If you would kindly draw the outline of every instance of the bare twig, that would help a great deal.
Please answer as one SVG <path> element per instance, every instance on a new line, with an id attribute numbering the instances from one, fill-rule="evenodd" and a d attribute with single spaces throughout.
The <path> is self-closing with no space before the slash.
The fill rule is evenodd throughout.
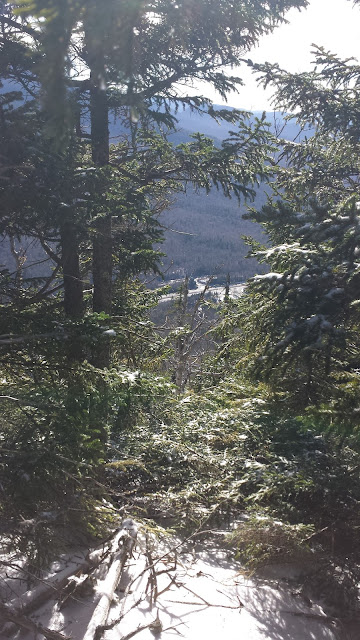
<path id="1" fill-rule="evenodd" d="M 208 603 L 207 602 L 203 600 L 203 602 L 182 601 L 174 600 L 169 600 L 168 602 L 185 605 L 194 606 L 204 606 L 215 608 L 223 608 L 235 610 L 241 610 L 242 606 L 240 605 L 233 606 L 227 605 L 216 604 Z M 200 597 L 196 594 L 195 593 L 196 597 Z"/>
<path id="2" fill-rule="evenodd" d="M 148 581 L 146 586 L 145 593 L 147 594 L 150 587 L 150 609 L 156 601 L 158 593 L 157 582 L 157 577 L 155 569 L 153 563 L 148 535 L 146 533 L 146 549 L 145 554 L 149 564 L 149 574 Z"/>
<path id="3" fill-rule="evenodd" d="M 113 629 L 116 626 L 120 623 L 129 612 L 138 606 L 145 600 L 146 596 L 143 596 L 138 599 L 128 610 L 110 623 L 103 625 L 98 627 L 97 632 L 97 633 L 101 638 L 101 636 L 105 631 Z"/>
<path id="4" fill-rule="evenodd" d="M 174 584 L 176 587 L 176 580 L 177 576 L 176 575 L 172 577 L 168 585 L 163 589 L 159 592 L 157 594 L 157 598 L 158 598 L 171 588 Z M 154 600 L 155 602 L 157 601 L 155 600 Z"/>
<path id="5" fill-rule="evenodd" d="M 124 636 L 119 640 L 129 640 L 136 635 L 142 631 L 146 629 L 151 628 L 151 624 L 153 623 L 149 623 L 145 625 L 139 625 L 136 629 L 131 632 L 130 632 L 125 636 Z"/>

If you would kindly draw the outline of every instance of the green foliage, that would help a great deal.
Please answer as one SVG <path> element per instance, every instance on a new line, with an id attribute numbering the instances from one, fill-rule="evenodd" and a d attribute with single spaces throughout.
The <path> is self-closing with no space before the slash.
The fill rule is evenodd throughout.
<path id="1" fill-rule="evenodd" d="M 0 511 L 0 528 L 9 531 L 9 546 L 28 555 L 36 565 L 42 564 L 55 546 L 62 546 L 86 536 L 99 535 L 111 514 L 102 504 L 107 491 L 102 481 L 104 461 L 109 459 L 111 435 L 132 423 L 140 411 L 151 411 L 157 399 L 146 375 L 135 369 L 140 363 L 144 368 L 151 359 L 151 367 L 155 367 L 155 358 L 161 358 L 161 345 L 147 316 L 149 307 L 156 303 L 158 294 L 149 292 L 139 283 L 118 295 L 118 315 L 111 318 L 105 314 L 88 314 L 78 320 L 65 319 L 57 296 L 29 304 L 31 290 L 26 289 L 27 297 L 8 299 L 8 275 L 4 273 L 4 299 L 0 308 L 2 365 L 1 390 L 1 482 L 3 489 Z M 106 371 L 98 370 L 87 361 L 94 347 L 103 342 L 112 345 L 115 367 Z M 75 356 L 82 353 L 81 363 Z"/>
<path id="2" fill-rule="evenodd" d="M 323 426 L 318 416 L 298 419 L 288 415 L 281 403 L 274 402 L 264 388 L 256 388 L 231 380 L 227 375 L 227 380 L 196 394 L 191 392 L 179 399 L 164 396 L 164 404 L 157 404 L 157 411 L 144 415 L 129 428 L 124 429 L 116 442 L 116 458 L 106 469 L 112 488 L 120 492 L 128 490 L 133 511 L 187 531 L 199 527 L 207 528 L 235 520 L 238 524 L 228 541 L 248 567 L 254 568 L 276 562 L 299 562 L 315 570 L 311 581 L 317 592 L 349 606 L 356 592 L 359 518 L 357 506 L 360 496 L 360 486 L 358 474 L 359 450 L 349 445 L 341 448 L 336 437 L 323 434 Z"/>
<path id="3" fill-rule="evenodd" d="M 275 195 L 260 211 L 250 211 L 249 218 L 262 224 L 270 240 L 270 248 L 252 243 L 251 255 L 264 263 L 270 272 L 251 279 L 238 306 L 237 325 L 242 331 L 237 336 L 241 361 L 256 379 L 270 382 L 275 392 L 287 393 L 288 402 L 299 412 L 306 406 L 328 405 L 333 407 L 336 427 L 346 423 L 345 431 L 349 433 L 351 408 L 354 404 L 355 379 L 358 371 L 358 261 L 359 243 L 358 140 L 359 66 L 317 48 L 315 52 L 316 70 L 307 74 L 288 74 L 275 65 L 255 65 L 265 83 L 273 83 L 276 89 L 275 105 L 288 110 L 296 107 L 296 120 L 305 127 L 315 126 L 308 137 L 304 134 L 293 142 L 283 141 L 274 189 Z M 358 418 L 352 411 L 353 429 L 357 431 Z"/>
<path id="4" fill-rule="evenodd" d="M 226 541 L 250 569 L 276 562 L 299 562 L 315 570 L 311 582 L 318 592 L 348 606 L 356 600 L 359 516 L 357 507 L 360 497 L 360 486 L 358 474 L 359 450 L 348 445 L 339 449 L 339 441 L 333 436 L 323 435 L 323 426 L 316 416 L 300 420 L 288 414 L 282 405 L 272 399 L 264 387 L 257 388 L 230 378 L 228 374 L 225 380 L 212 387 L 177 398 L 166 393 L 151 411 L 140 414 L 130 427 L 125 427 L 115 438 L 114 458 L 105 469 L 113 490 L 122 494 L 127 490 L 132 512 L 187 531 L 236 521 L 237 525 Z"/>
<path id="5" fill-rule="evenodd" d="M 311 562 L 312 558 L 311 550 L 307 542 L 314 533 L 314 527 L 310 525 L 299 524 L 293 525 L 274 519 L 268 516 L 253 515 L 238 526 L 227 538 L 229 545 L 238 549 L 238 554 L 249 568 L 254 569 L 274 563 L 293 562 Z"/>
<path id="6" fill-rule="evenodd" d="M 166 402 L 160 414 L 151 420 L 141 421 L 121 433 L 118 448 L 122 455 L 119 460 L 134 459 L 140 462 L 139 477 L 132 468 L 131 481 L 145 495 L 150 494 L 172 507 L 180 523 L 186 515 L 188 525 L 193 521 L 199 523 L 212 517 L 213 513 L 224 515 L 241 510 L 266 510 L 267 514 L 295 525 L 305 523 L 320 527 L 334 525 L 340 520 L 355 516 L 354 507 L 360 487 L 356 477 L 356 460 L 359 454 L 348 448 L 338 455 L 335 441 L 327 440 L 310 419 L 305 425 L 299 420 L 287 416 L 263 395 L 256 396 L 256 390 L 246 385 L 232 384 L 228 382 L 200 394 L 189 394 L 178 401 Z M 119 480 L 127 485 L 128 479 L 122 470 Z"/>
<path id="7" fill-rule="evenodd" d="M 263 162 L 273 147 L 263 118 L 250 127 L 247 114 L 210 111 L 236 129 L 221 146 L 200 134 L 175 148 L 165 136 L 175 123 L 174 109 L 181 103 L 206 111 L 211 104 L 203 98 L 178 98 L 172 86 L 183 77 L 208 78 L 223 94 L 234 86 L 235 80 L 224 77 L 217 70 L 219 59 L 233 61 L 238 48 L 272 26 L 265 4 L 255 11 L 252 36 L 245 27 L 241 46 L 233 23 L 240 25 L 250 9 L 236 2 L 225 48 L 217 19 L 229 26 L 228 3 L 191 7 L 199 32 L 166 1 L 155 6 L 162 20 L 158 21 L 140 5 L 125 8 L 121 3 L 108 1 L 105 9 L 94 2 L 20 2 L 15 18 L 8 7 L 0 42 L 9 63 L 3 67 L 5 79 L 22 86 L 22 103 L 13 92 L 2 98 L 3 134 L 7 155 L 0 188 L 3 210 L 0 231 L 11 239 L 16 269 L 12 276 L 4 270 L 2 280 L 1 332 L 5 374 L 4 393 L 11 408 L 5 415 L 4 446 L 16 456 L 3 469 L 5 483 L 13 499 L 12 523 L 49 509 L 51 504 L 62 513 L 68 513 L 68 503 L 82 509 L 87 489 L 94 500 L 102 495 L 98 483 L 103 465 L 109 454 L 108 445 L 142 416 L 146 421 L 169 388 L 168 382 L 154 382 L 149 372 L 157 368 L 164 357 L 164 341 L 159 338 L 146 314 L 157 298 L 133 279 L 140 273 L 159 271 L 161 231 L 157 218 L 175 191 L 183 190 L 186 182 L 206 190 L 214 186 L 228 196 L 250 197 L 255 182 L 270 172 Z M 16 250 L 24 236 L 36 238 L 51 261 L 51 272 L 27 279 L 22 252 Z M 120 141 L 109 148 L 109 109 L 116 116 L 121 132 Z M 206 65 L 199 65 L 195 53 L 216 45 Z M 25 491 L 11 470 L 18 462 L 28 480 Z M 19 129 L 20 149 L 11 146 L 11 137 Z M 274 7 L 270 17 L 279 20 L 285 7 Z M 202 16 L 210 7 L 208 30 L 203 31 Z M 100 362 L 107 369 L 102 372 L 92 365 Z M 18 51 L 17 65 L 11 54 Z M 91 79 L 82 79 L 87 71 Z"/>
<path id="8" fill-rule="evenodd" d="M 1 384 L 2 423 L 0 447 L 1 451 L 0 477 L 3 490 L 0 512 L 0 527 L 21 532 L 17 535 L 10 535 L 9 545 L 31 556 L 37 566 L 46 560 L 46 555 L 54 545 L 61 546 L 84 536 L 100 535 L 112 513 L 102 505 L 106 490 L 102 482 L 104 461 L 111 459 L 114 438 L 133 423 L 137 416 L 153 411 L 168 390 L 165 381 L 152 382 L 151 376 L 119 367 L 106 373 L 87 364 L 64 364 L 61 369 L 52 367 L 50 361 L 44 357 L 27 369 L 23 366 L 7 373 Z M 24 348 L 17 356 L 25 356 Z M 28 534 L 35 530 L 35 538 Z"/>

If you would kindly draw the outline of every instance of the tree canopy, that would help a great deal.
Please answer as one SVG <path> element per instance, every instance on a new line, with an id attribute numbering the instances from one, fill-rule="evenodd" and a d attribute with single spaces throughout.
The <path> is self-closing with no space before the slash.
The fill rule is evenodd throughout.
<path id="1" fill-rule="evenodd" d="M 254 242 L 252 253 L 269 266 L 269 274 L 254 277 L 248 287 L 248 292 L 241 303 L 244 313 L 244 336 L 248 336 L 254 355 L 254 370 L 263 380 L 272 380 L 278 389 L 291 389 L 295 402 L 309 404 L 332 401 L 339 404 L 339 419 L 358 424 L 351 407 L 355 401 L 357 383 L 358 353 L 359 213 L 359 86 L 360 68 L 354 60 L 342 60 L 337 56 L 317 47 L 315 51 L 316 68 L 312 73 L 288 74 L 276 65 L 257 66 L 263 82 L 273 84 L 276 90 L 275 103 L 278 108 L 297 110 L 294 116 L 305 129 L 301 139 L 290 142 L 283 140 L 275 187 L 275 195 L 261 211 L 250 213 L 251 217 L 264 225 L 270 239 L 271 247 L 258 247 Z M 350 406 L 345 409 L 347 392 Z"/>
<path id="2" fill-rule="evenodd" d="M 249 185 L 265 175 L 266 134 L 258 122 L 253 131 L 242 112 L 224 110 L 216 113 L 208 99 L 192 95 L 183 88 L 201 79 L 213 84 L 223 96 L 242 82 L 220 70 L 223 65 L 234 65 L 242 52 L 251 46 L 262 33 L 270 31 L 284 18 L 284 13 L 291 6 L 305 7 L 306 2 L 155 2 L 144 7 L 143 3 L 110 0 L 104 5 L 97 2 L 21 2 L 14 6 L 2 3 L 4 78 L 23 88 L 23 98 L 35 100 L 39 128 L 33 134 L 41 133 L 30 148 L 30 155 L 23 158 L 20 174 L 26 164 L 28 181 L 21 175 L 21 189 L 17 188 L 18 222 L 13 224 L 27 234 L 31 215 L 34 230 L 45 226 L 48 234 L 39 239 L 49 247 L 49 239 L 59 241 L 61 257 L 58 260 L 64 275 L 64 305 L 67 316 L 81 317 L 85 311 L 83 249 L 92 250 L 93 312 L 111 314 L 114 238 L 119 238 L 122 222 L 113 229 L 115 217 L 135 223 L 138 215 L 143 232 L 132 237 L 143 238 L 145 263 L 137 261 L 140 271 L 156 264 L 156 256 L 146 243 L 160 239 L 151 210 L 159 211 L 159 203 L 188 181 L 209 188 L 211 184 L 223 188 L 225 195 L 249 195 Z M 212 142 L 197 135 L 191 143 L 175 150 L 166 141 L 166 130 L 176 125 L 176 110 L 181 105 L 208 110 L 214 116 L 239 127 L 218 150 Z M 27 227 L 23 223 L 22 191 L 35 183 L 44 193 L 35 193 L 36 210 L 31 212 L 31 198 L 26 196 Z M 110 114 L 119 120 L 120 140 L 112 151 L 109 137 Z M 94 355 L 94 363 L 109 366 L 109 351 L 104 346 Z M 4 111 L 7 118 L 14 118 L 14 102 Z M 45 209 L 50 194 L 52 199 L 51 214 Z M 29 145 L 24 145 L 24 153 L 29 154 Z M 7 188 L 4 192 L 7 201 L 9 196 Z M 55 258 L 53 248 L 47 250 Z"/>
<path id="3" fill-rule="evenodd" d="M 148 320 L 147 311 L 158 298 L 135 278 L 141 273 L 159 270 L 161 228 L 157 218 L 174 193 L 190 183 L 205 189 L 218 188 L 225 196 L 252 197 L 256 183 L 267 177 L 272 168 L 265 162 L 273 147 L 264 118 L 251 121 L 246 112 L 214 109 L 209 99 L 188 90 L 192 83 L 205 79 L 225 95 L 242 81 L 223 72 L 222 65 L 234 65 L 261 34 L 273 30 L 290 6 L 304 7 L 307 1 L 259 2 L 220 1 L 144 2 L 59 0 L 33 2 L 1 3 L 1 114 L 0 231 L 9 243 L 15 268 L 13 272 L 5 265 L 1 273 L 1 343 L 4 372 L 3 393 L 5 428 L 3 438 L 10 453 L 3 470 L 9 497 L 5 507 L 15 522 L 19 511 L 26 517 L 53 504 L 65 511 L 64 495 L 83 504 L 86 513 L 96 496 L 94 485 L 110 452 L 110 440 L 122 424 L 130 423 L 139 404 L 152 405 L 150 386 L 146 373 L 129 408 L 130 383 L 123 368 L 143 362 L 148 370 L 161 359 L 162 340 Z M 176 127 L 176 111 L 183 105 L 208 112 L 215 118 L 228 122 L 231 132 L 221 146 L 198 132 L 190 141 L 173 146 L 166 135 Z M 22 246 L 25 239 L 39 244 L 39 263 L 50 265 L 29 275 Z M 155 381 L 154 386 L 162 396 L 167 385 Z M 109 136 L 114 118 L 117 124 L 115 140 Z M 28 478 L 28 492 L 22 492 L 22 477 Z"/>

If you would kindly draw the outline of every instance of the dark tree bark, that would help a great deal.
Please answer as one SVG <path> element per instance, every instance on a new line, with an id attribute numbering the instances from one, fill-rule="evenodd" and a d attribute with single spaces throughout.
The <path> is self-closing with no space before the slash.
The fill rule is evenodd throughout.
<path id="1" fill-rule="evenodd" d="M 72 219 L 64 219 L 60 226 L 61 254 L 61 264 L 63 273 L 64 289 L 64 311 L 67 318 L 74 320 L 78 320 L 83 317 L 84 311 L 83 288 L 83 284 L 80 271 L 79 242 Z M 73 338 L 70 336 L 67 341 L 67 356 L 70 361 L 76 361 L 81 362 L 84 358 L 84 353 L 83 348 L 77 336 Z"/>
<path id="2" fill-rule="evenodd" d="M 77 235 L 71 220 L 64 220 L 61 225 L 60 229 L 61 241 L 61 259 L 64 283 L 64 308 L 65 314 L 68 318 L 77 319 L 81 318 L 84 312 L 83 293 L 83 285 L 80 270 L 79 248 Z"/>
<path id="3" fill-rule="evenodd" d="M 112 285 L 112 238 L 111 233 L 112 229 L 111 216 L 107 215 L 96 222 L 95 233 L 93 243 L 93 283 L 94 287 L 93 300 L 93 311 L 111 313 Z"/>
<path id="4" fill-rule="evenodd" d="M 93 295 L 93 312 L 104 312 L 111 315 L 112 285 L 112 222 L 111 213 L 109 212 L 104 216 L 99 218 L 95 223 L 95 231 L 93 241 L 93 260 L 92 269 L 94 290 Z M 109 160 L 108 105 L 106 91 L 102 85 L 106 70 L 97 68 L 92 71 L 90 94 L 92 159 L 95 165 L 99 167 L 107 166 Z M 94 365 L 100 368 L 108 367 L 110 363 L 110 343 L 104 341 L 95 350 L 93 357 Z"/>

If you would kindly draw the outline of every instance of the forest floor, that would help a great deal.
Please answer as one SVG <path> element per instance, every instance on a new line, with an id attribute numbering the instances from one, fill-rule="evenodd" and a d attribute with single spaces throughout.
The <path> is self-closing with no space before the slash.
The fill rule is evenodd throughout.
<path id="1" fill-rule="evenodd" d="M 131 550 L 117 533 L 112 540 L 91 553 L 87 550 L 78 550 L 71 554 L 62 556 L 53 566 L 50 574 L 41 576 L 27 591 L 25 577 L 20 565 L 13 560 L 3 564 L 1 580 L 2 617 L 5 623 L 0 632 L 0 639 L 34 640 L 71 638 L 77 640 L 129 640 L 133 637 L 143 640 L 172 640 L 176 638 L 187 640 L 240 640 L 358 640 L 360 636 L 360 625 L 347 624 L 346 628 L 341 618 L 330 616 L 321 602 L 311 601 L 299 587 L 299 567 L 288 565 L 270 567 L 258 575 L 247 572 L 217 541 L 221 536 L 209 536 L 208 542 L 187 541 L 185 545 L 167 537 L 160 540 L 153 535 L 140 531 L 136 548 Z M 91 557 L 91 570 L 84 565 L 84 558 L 88 564 Z M 44 592 L 48 594 L 36 598 L 36 592 Z"/>

